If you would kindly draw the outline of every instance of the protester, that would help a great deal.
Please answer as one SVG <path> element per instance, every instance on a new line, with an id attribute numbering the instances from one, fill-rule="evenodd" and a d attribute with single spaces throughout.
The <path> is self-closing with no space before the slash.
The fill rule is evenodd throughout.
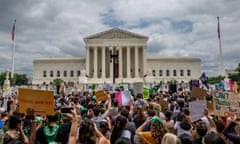
<path id="1" fill-rule="evenodd" d="M 24 133 L 22 127 L 22 122 L 20 118 L 20 116 L 16 115 L 11 115 L 10 117 L 9 115 L 8 124 L 8 129 L 5 133 L 3 137 L 3 144 L 15 143 L 20 144 L 28 144 L 29 142 L 28 138 L 27 137 Z"/>
<path id="2" fill-rule="evenodd" d="M 235 144 L 239 144 L 240 142 L 240 135 L 239 137 L 240 133 L 240 118 L 239 120 L 235 114 L 233 119 L 227 126 L 224 130 L 223 133 L 226 137 L 227 138 Z"/>
<path id="3" fill-rule="evenodd" d="M 150 144 L 161 144 L 162 139 L 164 135 L 167 131 L 164 126 L 163 124 L 163 120 L 159 117 L 156 116 L 152 117 L 148 117 L 146 121 L 136 130 L 136 134 L 140 136 L 145 143 Z M 143 131 L 144 127 L 149 124 L 150 122 L 150 131 L 144 132 Z"/>
<path id="4" fill-rule="evenodd" d="M 127 118 L 125 116 L 121 116 L 121 115 L 117 117 L 112 131 L 110 140 L 112 144 L 114 144 L 118 138 L 123 137 L 127 138 L 127 140 L 128 138 L 130 142 L 131 140 L 131 132 L 128 130 L 124 130 L 127 123 Z"/>
<path id="5" fill-rule="evenodd" d="M 136 100 L 130 100 L 129 105 L 123 105 L 115 100 L 114 94 L 108 94 L 108 99 L 101 101 L 96 101 L 97 97 L 92 93 L 85 92 L 76 94 L 72 94 L 62 93 L 55 96 L 55 111 L 56 115 L 45 118 L 44 115 L 34 114 L 34 112 L 29 111 L 24 114 L 17 114 L 18 110 L 18 105 L 17 94 L 12 97 L 7 97 L 2 99 L 2 107 L 0 107 L 1 121 L 3 125 L 0 129 L 3 133 L 2 137 L 4 144 L 9 140 L 21 143 L 38 144 L 56 143 L 67 144 L 143 144 L 216 144 L 222 144 L 222 142 L 226 144 L 240 144 L 240 120 L 235 116 L 232 120 L 228 117 L 223 117 L 229 120 L 229 124 L 225 125 L 220 117 L 208 114 L 208 109 L 204 110 L 203 117 L 199 116 L 199 120 L 192 120 L 190 113 L 190 109 L 186 103 L 185 97 L 192 97 L 188 94 L 191 92 L 182 90 L 182 94 L 172 93 L 168 96 L 168 92 L 161 93 L 156 92 L 150 97 L 146 101 L 141 93 L 133 96 Z M 169 106 L 160 102 L 163 98 L 171 100 Z M 61 108 L 71 108 L 70 113 L 62 113 Z M 13 124 L 14 118 L 15 117 L 16 125 Z M 11 133 L 16 133 L 13 138 Z M 23 121 L 23 127 L 20 126 Z"/>

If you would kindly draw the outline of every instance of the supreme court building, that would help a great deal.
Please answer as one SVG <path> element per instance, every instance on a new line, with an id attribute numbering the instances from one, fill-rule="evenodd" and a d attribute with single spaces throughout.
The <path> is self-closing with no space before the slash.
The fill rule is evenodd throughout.
<path id="1" fill-rule="evenodd" d="M 162 80 L 167 81 L 174 80 L 186 82 L 193 79 L 199 79 L 201 72 L 201 61 L 199 58 L 185 57 L 154 57 L 146 55 L 148 37 L 117 28 L 114 28 L 109 30 L 85 37 L 84 39 L 86 52 L 86 57 L 72 58 L 42 58 L 34 60 L 33 65 L 33 79 L 32 84 L 40 84 L 44 83 L 48 84 L 57 78 L 63 79 L 65 82 L 84 83 L 94 83 L 98 84 L 109 83 L 113 83 L 113 79 L 117 83 L 121 82 L 126 83 L 147 82 L 152 83 L 156 82 L 157 83 Z"/>

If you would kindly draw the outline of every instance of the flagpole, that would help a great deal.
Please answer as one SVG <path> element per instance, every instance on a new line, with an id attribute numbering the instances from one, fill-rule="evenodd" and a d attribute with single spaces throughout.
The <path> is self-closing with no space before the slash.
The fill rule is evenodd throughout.
<path id="1" fill-rule="evenodd" d="M 219 16 L 217 17 L 218 23 L 218 30 L 217 28 L 218 33 L 219 45 L 220 59 L 220 75 L 223 76 L 224 76 L 223 62 L 222 57 L 222 49 L 221 42 L 220 29 Z"/>
<path id="2" fill-rule="evenodd" d="M 14 71 L 15 63 L 14 58 L 15 60 L 15 38 L 16 24 L 16 20 L 14 20 L 14 23 L 12 33 L 12 59 L 11 74 L 11 80 L 13 80 L 14 76 Z"/>

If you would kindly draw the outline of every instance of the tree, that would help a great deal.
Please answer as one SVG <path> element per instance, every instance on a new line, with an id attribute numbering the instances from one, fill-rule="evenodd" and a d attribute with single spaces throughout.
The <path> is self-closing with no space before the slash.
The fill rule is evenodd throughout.
<path id="1" fill-rule="evenodd" d="M 209 77 L 208 79 L 208 83 L 213 84 L 219 83 L 223 78 L 222 76 L 218 76 L 214 77 Z"/>
<path id="2" fill-rule="evenodd" d="M 240 63 L 237 68 L 235 70 L 236 73 L 229 73 L 228 77 L 233 81 L 236 81 L 239 85 L 240 83 Z"/>
<path id="3" fill-rule="evenodd" d="M 64 81 L 64 80 L 57 78 L 53 80 L 53 84 L 56 86 L 60 86 Z"/>
<path id="4" fill-rule="evenodd" d="M 26 74 L 19 74 L 15 73 L 14 76 L 15 77 L 11 80 L 10 77 L 9 79 L 11 82 L 11 85 L 27 85 L 28 83 L 28 79 Z M 3 72 L 1 72 L 0 75 L 0 85 L 3 85 L 5 80 L 6 80 L 6 77 L 7 71 Z M 8 74 L 11 75 L 11 73 Z"/>

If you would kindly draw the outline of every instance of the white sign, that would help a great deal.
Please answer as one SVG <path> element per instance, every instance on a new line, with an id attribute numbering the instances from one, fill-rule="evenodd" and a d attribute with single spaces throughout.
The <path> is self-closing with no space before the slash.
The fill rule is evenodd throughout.
<path id="1" fill-rule="evenodd" d="M 200 118 L 204 115 L 204 111 L 206 107 L 206 100 L 199 100 L 195 101 L 189 102 L 189 107 L 190 115 L 192 119 L 193 122 L 202 119 Z"/>

